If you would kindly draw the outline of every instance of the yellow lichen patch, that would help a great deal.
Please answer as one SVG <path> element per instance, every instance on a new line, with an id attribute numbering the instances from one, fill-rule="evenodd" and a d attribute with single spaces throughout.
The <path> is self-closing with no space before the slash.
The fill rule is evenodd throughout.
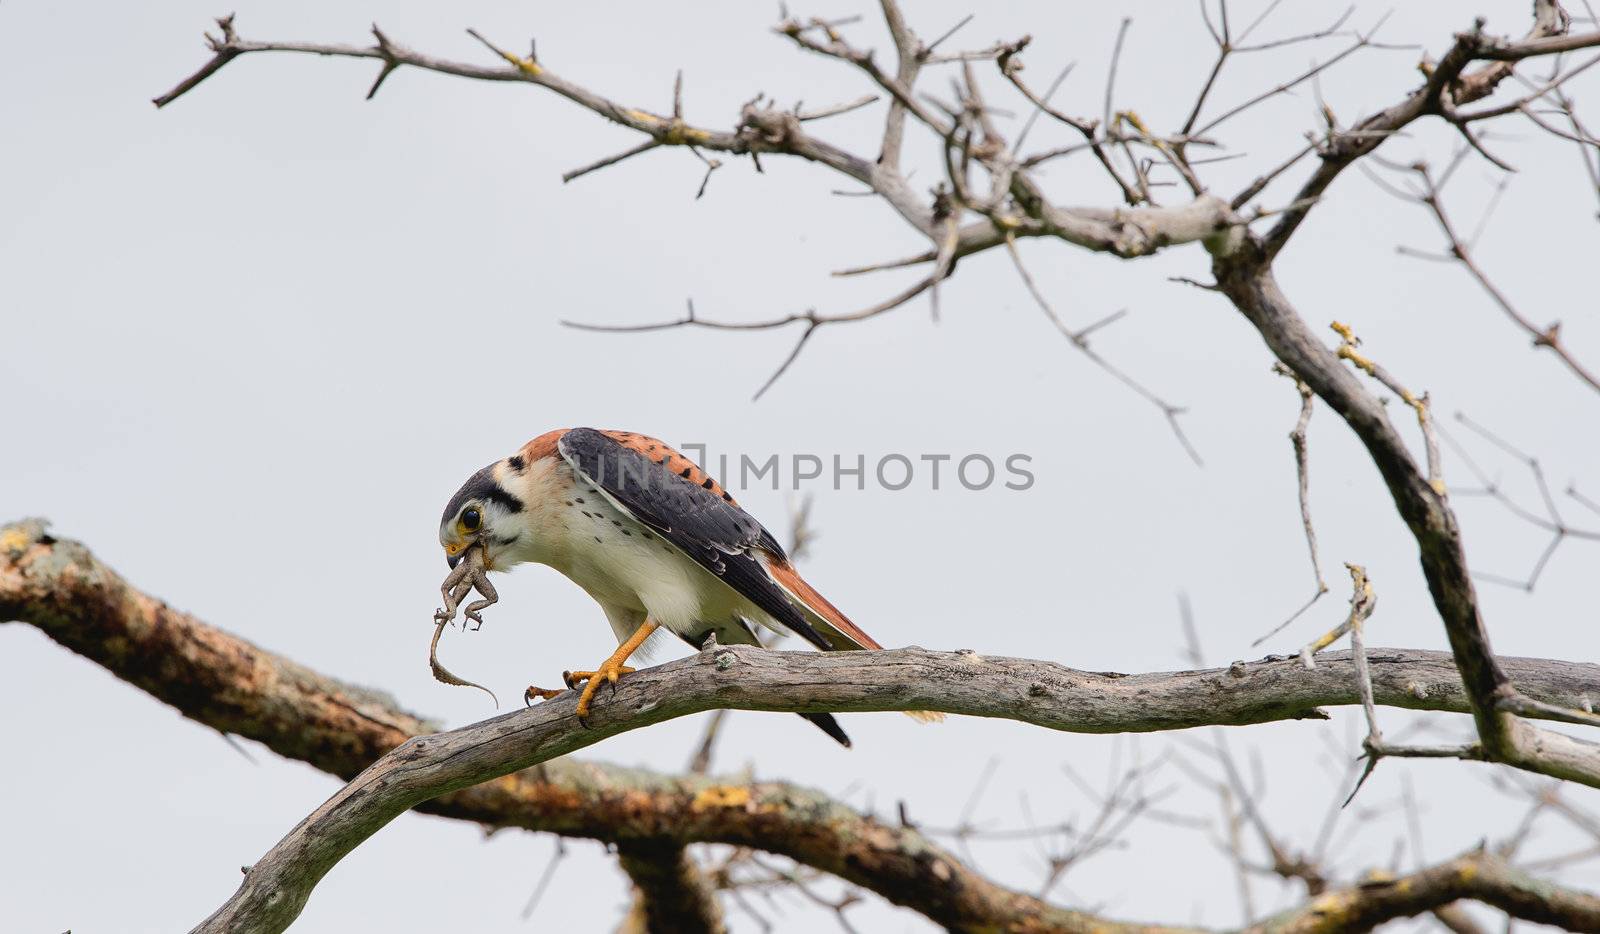
<path id="1" fill-rule="evenodd" d="M 1333 321 L 1329 327 L 1342 337 L 1341 344 L 1337 350 L 1337 356 L 1350 362 L 1372 376 L 1376 376 L 1376 367 L 1374 363 L 1362 355 L 1355 349 L 1361 342 L 1350 327 L 1338 321 Z"/>
<path id="2" fill-rule="evenodd" d="M 1170 154 L 1171 148 L 1165 140 L 1155 137 L 1150 131 L 1142 119 L 1135 111 L 1120 111 L 1116 117 L 1133 128 L 1148 142 L 1161 152 Z"/>
<path id="3" fill-rule="evenodd" d="M 1319 897 L 1311 902 L 1310 909 L 1314 914 L 1327 918 L 1341 915 L 1348 909 L 1351 899 L 1350 895 L 1343 893 L 1330 893 Z"/>
<path id="4" fill-rule="evenodd" d="M 1378 376 L 1378 366 L 1355 351 L 1355 347 L 1349 344 L 1339 344 L 1339 357 L 1343 358 L 1365 370 L 1368 376 Z"/>
<path id="5" fill-rule="evenodd" d="M 660 118 L 646 112 L 635 109 L 624 111 L 625 116 L 632 120 L 649 125 L 653 125 L 660 122 Z"/>
<path id="6" fill-rule="evenodd" d="M 687 126 L 678 120 L 674 120 L 660 137 L 660 141 L 668 145 L 691 145 L 708 142 L 712 135 L 707 131 Z"/>
<path id="7" fill-rule="evenodd" d="M 533 77 L 542 74 L 543 70 L 533 59 L 525 59 L 508 52 L 496 50 L 505 61 L 523 73 Z"/>
<path id="8" fill-rule="evenodd" d="M 1307 649 L 1310 654 L 1314 654 L 1326 648 L 1340 637 L 1340 632 L 1336 629 L 1327 632 L 1308 645 Z"/>
<path id="9" fill-rule="evenodd" d="M 1457 874 L 1460 881 L 1464 883 L 1472 881 L 1476 876 L 1478 872 L 1477 864 L 1473 862 L 1464 862 L 1458 870 Z"/>
<path id="10" fill-rule="evenodd" d="M 1340 336 L 1341 342 L 1335 353 L 1338 357 L 1348 361 L 1385 385 L 1401 398 L 1403 402 L 1415 411 L 1418 422 L 1425 435 L 1431 437 L 1429 401 L 1427 394 L 1419 398 L 1386 374 L 1380 375 L 1377 365 L 1355 349 L 1362 343 L 1350 326 L 1335 320 L 1329 327 Z M 1447 489 L 1441 477 L 1434 476 L 1429 482 L 1432 489 L 1440 495 L 1446 495 Z M 1430 470 L 1433 470 L 1433 455 L 1430 453 Z"/>
<path id="11" fill-rule="evenodd" d="M 11 553 L 20 553 L 27 548 L 30 538 L 21 528 L 11 527 L 0 531 L 0 551 Z"/>
<path id="12" fill-rule="evenodd" d="M 1147 138 L 1151 136 L 1150 132 L 1145 124 L 1138 114 L 1131 110 L 1119 112 L 1116 116 Z"/>
<path id="13" fill-rule="evenodd" d="M 747 787 L 721 785 L 708 787 L 697 793 L 691 804 L 691 810 L 698 813 L 717 808 L 738 808 L 748 805 L 752 797 Z"/>

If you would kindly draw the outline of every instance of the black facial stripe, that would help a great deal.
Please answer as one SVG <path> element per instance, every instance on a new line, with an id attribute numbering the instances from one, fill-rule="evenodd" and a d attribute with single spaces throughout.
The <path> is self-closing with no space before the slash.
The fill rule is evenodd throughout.
<path id="1" fill-rule="evenodd" d="M 519 473 L 525 469 L 526 463 L 524 459 L 521 455 L 514 455 L 508 459 L 508 463 L 512 470 Z"/>
<path id="2" fill-rule="evenodd" d="M 468 501 L 493 502 L 510 512 L 514 513 L 522 511 L 524 507 L 523 503 L 514 496 L 503 490 L 495 481 L 493 475 L 493 464 L 475 472 L 450 499 L 441 518 L 441 525 L 451 522 L 458 514 Z"/>
<path id="3" fill-rule="evenodd" d="M 524 508 L 523 502 L 497 485 L 493 485 L 484 491 L 481 495 L 484 500 L 495 502 L 507 511 L 513 513 L 521 512 Z"/>

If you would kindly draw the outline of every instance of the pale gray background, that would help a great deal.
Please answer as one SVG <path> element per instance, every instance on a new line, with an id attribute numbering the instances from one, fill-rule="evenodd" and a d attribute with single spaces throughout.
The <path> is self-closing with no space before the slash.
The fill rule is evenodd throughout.
<path id="1" fill-rule="evenodd" d="M 766 399 L 749 401 L 795 335 L 687 332 L 611 337 L 561 329 L 557 318 L 638 323 L 675 316 L 691 294 L 705 316 L 754 319 L 809 306 L 842 311 L 890 294 L 903 277 L 833 281 L 826 272 L 923 248 L 880 203 L 829 196 L 843 179 L 782 157 L 727 165 L 696 204 L 701 165 L 686 151 L 662 151 L 564 187 L 559 173 L 636 143 L 635 137 L 543 91 L 402 71 L 368 104 L 373 65 L 284 56 L 245 58 L 166 112 L 147 103 L 204 60 L 199 33 L 225 6 L 186 0 L 159 5 L 7 2 L 0 11 L 0 341 L 6 409 L 0 515 L 45 514 L 141 587 L 230 631 L 332 674 L 391 690 L 408 706 L 459 725 L 491 713 L 483 695 L 433 683 L 423 660 L 443 562 L 434 538 L 439 507 L 469 471 L 556 425 L 625 427 L 737 454 L 1031 453 L 1039 482 L 1028 492 L 817 490 L 811 579 L 885 644 L 976 648 L 1121 671 L 1181 666 L 1176 593 L 1190 593 L 1211 663 L 1261 654 L 1248 645 L 1310 593 L 1287 442 L 1297 401 L 1250 327 L 1221 301 L 1165 279 L 1208 270 L 1198 246 L 1129 264 L 1042 242 L 1024 245 L 1041 285 L 1076 324 L 1128 306 L 1131 317 L 1095 338 L 1099 348 L 1156 391 L 1192 407 L 1185 422 L 1207 465 L 1187 461 L 1155 410 L 1083 360 L 1048 327 L 999 251 L 964 261 L 937 327 L 922 302 L 872 323 L 824 331 Z M 221 902 L 247 864 L 336 787 L 331 778 L 245 743 L 255 761 L 25 626 L 0 627 L 0 700 L 7 747 L 0 770 L 0 928 L 10 931 L 160 931 L 186 928 Z M 1351 320 L 1374 355 L 1448 414 L 1462 408 L 1600 494 L 1599 400 L 1526 342 L 1458 269 L 1396 257 L 1395 242 L 1436 247 L 1430 220 L 1351 171 L 1280 261 L 1283 284 L 1310 321 Z M 245 36 L 363 42 L 374 18 L 401 43 L 485 62 L 466 25 L 516 49 L 534 34 L 547 67 L 628 103 L 664 111 L 680 66 L 691 120 L 725 128 L 757 89 L 818 105 L 863 93 L 862 78 L 771 35 L 771 4 L 242 3 L 237 23 Z M 843 751 L 792 716 L 735 714 L 719 749 L 719 767 L 812 784 L 891 814 L 897 799 L 928 823 L 954 822 L 987 761 L 1001 764 L 976 816 L 1016 827 L 1024 794 L 1041 823 L 1094 812 L 1056 767 L 1066 761 L 1097 780 L 1126 742 L 967 719 L 924 728 L 892 714 L 845 717 L 857 748 Z M 606 930 L 625 906 L 625 880 L 598 845 L 575 841 L 533 923 L 517 915 L 553 850 L 551 839 L 406 816 L 330 873 L 296 930 Z M 1519 125 L 1501 147 L 1522 169 L 1479 247 L 1497 280 L 1538 321 L 1560 317 L 1573 350 L 1600 358 L 1592 285 L 1596 200 L 1583 189 L 1576 153 Z M 1269 648 L 1286 652 L 1342 614 L 1345 559 L 1367 564 L 1381 596 L 1373 643 L 1443 648 L 1410 540 L 1349 432 L 1323 409 L 1312 425 L 1314 503 L 1334 594 Z M 483 632 L 444 640 L 450 667 L 511 697 L 608 652 L 611 635 L 587 597 L 547 569 L 512 573 Z M 1117 916 L 1224 924 L 1238 919 L 1232 874 L 1203 834 L 1150 823 L 1070 875 L 1055 897 Z M 1588 660 L 1600 655 L 1592 545 L 1567 544 L 1534 594 L 1482 586 L 1497 651 Z M 1040 87 L 1069 59 L 1081 63 L 1057 100 L 1096 115 L 1119 8 L 986 4 L 961 37 L 967 45 L 1032 32 L 1029 78 Z M 1213 55 L 1192 3 L 1136 3 L 1117 98 L 1162 128 L 1179 123 Z M 1325 733 L 1354 755 L 1357 725 L 1346 716 L 1230 732 L 1271 777 L 1265 806 L 1285 835 L 1306 842 L 1337 789 L 1320 757 Z M 1428 858 L 1442 858 L 1511 826 L 1521 806 L 1493 792 L 1480 765 L 1387 763 L 1362 795 L 1372 805 L 1395 801 L 1408 774 L 1420 789 Z M 1249 158 L 1205 170 L 1229 194 L 1299 144 L 1317 106 L 1308 90 L 1231 126 Z M 1413 87 L 1418 51 L 1362 53 L 1323 78 L 1321 92 L 1346 122 Z M 1382 35 L 1438 51 L 1481 10 L 1502 33 L 1525 30 L 1526 2 L 1404 4 Z M 1458 499 L 1476 568 L 1523 574 L 1545 539 L 1486 502 Z M 588 752 L 608 761 L 681 769 L 703 724 L 693 718 L 620 737 Z M 1213 113 L 1329 54 L 1338 44 L 1237 61 L 1218 86 Z M 981 867 L 1022 887 L 1038 884 L 1040 847 L 977 848 Z M 1348 847 L 1347 868 L 1389 864 L 1404 827 L 1393 812 Z M 1049 174 L 1061 201 L 1111 205 L 1114 193 L 1082 160 Z M 814 128 L 871 156 L 878 110 Z M 1314 29 L 1331 7 L 1287 3 L 1262 39 Z M 864 930 L 926 930 L 919 917 L 874 903 L 852 915 Z M 925 37 L 938 34 L 972 5 L 918 2 L 908 11 Z M 1451 206 L 1474 220 L 1494 174 L 1474 162 Z M 1383 152 L 1447 156 L 1451 137 L 1429 127 Z M 787 495 L 758 488 L 743 501 L 782 535 Z M 860 42 L 888 48 L 864 0 L 797 11 L 867 15 Z M 1474 448 L 1531 501 L 1524 473 L 1480 444 Z M 920 189 L 937 177 L 925 139 L 910 148 Z M 1214 798 L 1183 790 L 1169 808 L 1212 815 Z M 781 929 L 814 930 L 829 919 L 791 906 Z M 1161 736 L 1138 741 L 1147 758 L 1173 745 Z M 1267 882 L 1263 905 L 1299 897 Z M 1600 885 L 1592 862 L 1567 878 Z M 1071 137 L 1042 126 L 1037 145 Z M 1447 479 L 1471 485 L 1453 457 Z"/>

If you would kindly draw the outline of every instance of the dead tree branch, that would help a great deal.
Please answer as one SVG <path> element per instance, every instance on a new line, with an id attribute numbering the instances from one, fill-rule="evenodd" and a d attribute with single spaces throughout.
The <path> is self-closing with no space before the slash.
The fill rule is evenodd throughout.
<path id="1" fill-rule="evenodd" d="M 938 57 L 913 34 L 892 0 L 882 5 L 899 53 L 896 75 L 880 70 L 870 54 L 847 43 L 835 22 L 786 20 L 776 30 L 803 48 L 856 66 L 890 97 L 880 158 L 868 159 L 808 134 L 802 123 L 820 115 L 766 105 L 759 96 L 744 107 L 737 125 L 730 130 L 714 130 L 685 122 L 679 94 L 670 117 L 622 104 L 557 75 L 535 60 L 504 50 L 476 32 L 468 31 L 505 64 L 485 65 L 442 59 L 401 46 L 375 27 L 373 46 L 247 40 L 238 35 L 231 16 L 218 20 L 220 34 L 206 36 L 213 58 L 154 103 L 162 107 L 174 102 L 238 57 L 261 52 L 287 52 L 373 60 L 382 64 L 378 83 L 401 66 L 479 80 L 523 83 L 545 88 L 611 121 L 643 134 L 647 139 L 628 150 L 593 161 L 566 174 L 567 181 L 662 147 L 680 147 L 749 156 L 758 165 L 763 154 L 791 155 L 825 165 L 849 177 L 889 203 L 906 222 L 930 241 L 931 250 L 911 261 L 936 263 L 930 275 L 899 293 L 863 309 L 830 315 L 807 311 L 749 323 L 687 319 L 639 326 L 575 325 L 593 330 L 642 331 L 679 327 L 761 330 L 804 325 L 790 352 L 755 395 L 761 396 L 788 370 L 821 326 L 865 320 L 901 307 L 937 286 L 960 258 L 1019 237 L 1054 236 L 1088 249 L 1131 258 L 1207 238 L 1237 222 L 1229 205 L 1207 194 L 1175 207 L 1144 206 L 1130 211 L 1058 206 L 1047 202 L 1022 174 L 991 159 L 985 167 L 1014 174 L 1013 187 L 1028 199 L 988 218 L 961 224 L 963 211 L 941 215 L 938 197 L 917 196 L 898 169 L 907 116 L 944 137 L 952 132 L 951 122 L 928 108 L 911 90 L 922 67 L 938 62 L 995 59 L 1015 82 L 1014 54 L 1027 44 L 1026 38 L 981 52 Z M 1176 409 L 1155 399 L 1176 431 Z M 1147 135 L 1144 142 L 1171 153 L 1170 143 Z M 708 161 L 700 192 L 710 174 L 720 163 Z M 1114 376 L 1121 372 L 1101 363 Z"/>
<path id="2" fill-rule="evenodd" d="M 619 863 L 635 884 L 639 895 L 623 929 L 653 932 L 681 932 L 685 934 L 725 934 L 726 928 L 715 891 L 681 845 L 672 841 L 631 840 L 619 842 L 617 848 Z"/>
<path id="3" fill-rule="evenodd" d="M 337 862 L 392 819 L 436 794 L 489 781 L 578 749 L 616 733 L 705 707 L 733 685 L 732 703 L 778 707 L 767 676 L 792 665 L 799 657 L 743 647 L 707 650 L 690 659 L 649 669 L 626 680 L 589 729 L 576 725 L 570 696 L 454 731 L 412 739 L 388 753 L 312 813 L 249 869 L 237 893 L 195 931 L 240 934 L 282 931 L 294 920 L 320 878 Z M 1600 898 L 1541 883 L 1530 890 L 1528 878 L 1498 863 L 1484 866 L 1487 885 L 1471 885 L 1473 874 L 1452 866 L 1426 872 L 1407 884 L 1323 895 L 1288 919 L 1274 919 L 1272 930 L 1365 930 L 1370 922 L 1424 911 L 1461 898 L 1478 898 L 1525 917 L 1587 929 L 1600 923 Z M 1014 917 L 1010 926 L 1041 930 L 1152 931 L 1144 925 L 1126 925 L 1036 902 L 1026 921 Z M 953 929 L 974 930 L 986 922 L 966 915 L 960 887 L 951 886 L 946 902 L 931 918 Z M 700 802 L 701 809 L 749 809 L 749 796 L 733 789 L 708 793 Z M 789 709 L 821 709 L 795 682 L 781 686 L 795 698 L 780 705 Z M 900 667 L 919 650 L 893 650 L 894 658 L 856 668 Z M 954 871 L 941 852 L 931 851 L 932 873 L 949 881 Z M 1330 923 L 1330 907 L 1348 902 L 1351 923 Z M 802 684 L 818 685 L 819 672 L 809 672 Z"/>
<path id="4" fill-rule="evenodd" d="M 1570 538 L 1600 542 L 1600 529 L 1578 527 L 1569 523 L 1560 510 L 1540 461 L 1458 411 L 1454 420 L 1469 431 L 1527 467 L 1538 494 L 1543 515 L 1529 508 L 1508 493 L 1499 479 L 1490 476 L 1460 442 L 1447 434 L 1441 434 L 1480 484 L 1477 489 L 1457 492 L 1486 496 L 1497 502 L 1514 518 L 1549 533 L 1550 537 L 1526 577 L 1519 578 L 1479 571 L 1474 575 L 1484 580 L 1532 592 L 1556 551 Z M 1569 497 L 1599 513 L 1574 488 L 1566 491 Z"/>
<path id="5" fill-rule="evenodd" d="M 348 780 L 409 739 L 437 732 L 439 726 L 401 708 L 385 694 L 332 678 L 224 632 L 135 589 L 80 544 L 50 537 L 39 520 L 0 526 L 0 620 L 28 622 L 56 641 L 195 720 L 222 733 L 256 740 L 279 754 Z M 842 876 L 932 918 L 958 912 L 999 921 L 1054 911 L 1043 903 L 999 887 L 940 850 L 915 829 L 880 823 L 815 791 L 784 783 L 668 775 L 561 757 L 483 784 L 451 791 L 417 805 L 417 810 L 495 828 L 519 828 L 621 844 L 625 841 L 711 842 L 765 849 Z M 1600 686 L 1600 672 L 1579 674 L 1568 686 L 1583 692 Z M 965 893 L 956 905 L 949 904 L 951 884 Z"/>
<path id="6" fill-rule="evenodd" d="M 720 697 L 667 701 L 637 715 L 658 720 L 710 709 L 872 711 L 926 709 L 1015 720 L 1074 733 L 1154 732 L 1215 725 L 1239 725 L 1325 716 L 1318 708 L 1362 702 L 1349 653 L 1319 654 L 1316 670 L 1305 671 L 1297 660 L 1277 657 L 1203 670 L 1133 674 L 1084 672 L 1049 662 L 910 648 L 874 654 L 781 652 L 723 646 L 719 677 L 735 666 L 744 668 L 735 685 L 718 683 Z M 368 765 L 376 754 L 436 726 L 400 709 L 387 697 L 328 678 L 225 633 L 134 589 L 78 543 L 50 536 L 36 519 L 0 527 L 0 618 L 30 622 L 51 637 L 195 719 L 221 731 L 258 740 L 280 753 L 346 778 Z M 1445 652 L 1405 649 L 1369 649 L 1375 703 L 1417 710 L 1464 713 L 1471 709 Z M 1502 661 L 1539 701 L 1583 710 L 1600 702 L 1600 664 L 1509 657 Z M 596 707 L 596 733 L 621 721 L 615 711 L 652 702 L 655 677 L 678 683 L 686 697 L 709 675 L 677 676 L 673 671 L 703 668 L 692 657 L 650 670 L 664 674 L 631 678 L 640 694 L 630 702 L 619 683 L 617 701 Z M 565 705 L 559 698 L 540 709 Z"/>
<path id="7" fill-rule="evenodd" d="M 882 2 L 901 59 L 893 76 L 845 39 L 837 22 L 787 20 L 778 30 L 804 49 L 851 64 L 888 95 L 890 116 L 881 156 L 897 155 L 908 120 L 937 137 L 949 179 L 931 198 L 912 193 L 894 158 L 867 160 L 809 135 L 796 112 L 748 104 L 733 130 L 715 131 L 685 124 L 680 106 L 669 119 L 626 107 L 553 75 L 534 61 L 488 46 L 506 65 L 491 67 L 443 61 L 399 47 L 378 31 L 372 47 L 245 41 L 225 19 L 210 61 L 157 103 L 169 103 L 242 55 L 277 50 L 371 59 L 381 65 L 379 80 L 402 64 L 482 80 L 525 82 L 546 88 L 663 146 L 684 146 L 751 156 L 774 153 L 807 159 L 845 174 L 879 196 L 929 242 L 926 251 L 899 264 L 933 263 L 932 271 L 909 291 L 860 312 L 829 318 L 808 312 L 737 327 L 759 329 L 802 323 L 802 335 L 774 378 L 787 368 L 822 323 L 863 319 L 904 305 L 948 276 L 962 257 L 1025 237 L 1047 237 L 1125 258 L 1143 257 L 1178 244 L 1201 242 L 1211 255 L 1215 287 L 1252 324 L 1275 357 L 1349 426 L 1377 468 L 1396 510 L 1416 541 L 1421 566 L 1452 649 L 1451 688 L 1428 684 L 1428 703 L 1446 695 L 1472 712 L 1482 758 L 1600 787 L 1600 745 L 1534 726 L 1527 717 L 1597 726 L 1592 698 L 1581 692 L 1550 698 L 1538 685 L 1540 668 L 1495 657 L 1468 566 L 1459 525 L 1442 478 L 1428 403 L 1362 354 L 1347 327 L 1337 348 L 1327 346 L 1279 287 L 1273 263 L 1343 172 L 1419 121 L 1433 116 L 1462 135 L 1471 150 L 1500 165 L 1472 129 L 1495 116 L 1527 117 L 1546 130 L 1526 99 L 1503 113 L 1461 109 L 1490 97 L 1522 61 L 1600 46 L 1600 32 L 1567 33 L 1572 20 L 1555 0 L 1534 0 L 1532 25 L 1521 40 L 1490 36 L 1482 19 L 1453 37 L 1440 59 L 1424 61 L 1422 84 L 1393 104 L 1345 126 L 1325 109 L 1325 127 L 1312 139 L 1318 161 L 1284 209 L 1243 217 L 1235 212 L 1298 164 L 1300 155 L 1269 171 L 1232 200 L 1204 193 L 1174 207 L 1153 204 L 1148 170 L 1154 160 L 1135 156 L 1137 146 L 1170 161 L 1193 191 L 1205 190 L 1194 165 L 1183 153 L 1190 134 L 1149 131 L 1133 111 L 1107 108 L 1098 121 L 1067 119 L 1117 182 L 1129 207 L 1063 207 L 1052 202 L 1028 172 L 1041 163 L 1017 159 L 992 130 L 988 110 L 969 77 L 954 108 L 928 104 L 911 83 L 921 65 L 990 58 L 1039 111 L 1060 119 L 1065 114 L 1014 78 L 1023 41 L 937 58 L 915 38 L 892 0 Z M 764 709 L 790 709 L 802 702 L 833 710 L 925 708 L 981 715 L 1004 715 L 1062 729 L 1172 729 L 1179 724 L 1252 722 L 1307 714 L 1314 706 L 1274 706 L 1322 676 L 1296 670 L 1292 681 L 1269 662 L 1194 675 L 1227 686 L 1197 719 L 1181 717 L 1182 697 L 1165 695 L 1184 675 L 1144 675 L 1113 679 L 1027 662 L 904 651 L 905 673 L 934 686 L 954 675 L 1010 695 L 1004 714 L 984 698 L 903 685 L 863 702 L 846 658 L 791 662 L 845 681 L 823 688 L 809 682 L 783 706 L 760 693 L 789 674 L 789 656 L 718 650 L 742 676 L 721 702 Z M 1382 403 L 1345 362 L 1381 381 L 1414 409 L 1423 434 L 1425 463 L 1419 465 Z M 643 699 L 655 679 L 681 674 L 689 693 L 696 676 L 717 683 L 701 658 L 634 677 L 606 711 Z M 1330 703 L 1348 703 L 1356 687 L 1347 660 L 1333 658 L 1318 667 L 1344 676 Z M 1385 652 L 1368 652 L 1374 703 L 1385 704 Z M 1266 95 L 1312 80 L 1336 60 L 1372 43 L 1369 36 Z M 1558 104 L 1573 130 L 1555 133 L 1586 147 L 1591 139 L 1566 104 Z M 1567 100 L 1559 71 L 1533 99 Z M 1227 25 L 1217 32 L 1218 70 L 1236 40 Z M 1132 684 L 1150 692 L 1130 708 L 1119 692 Z M 1235 107 L 1201 126 L 1202 135 L 1243 110 Z M 982 197 L 969 174 L 988 175 L 992 194 Z M 581 741 L 558 731 L 548 734 L 556 748 Z M 1263 235 L 1250 229 L 1252 220 L 1276 217 Z M 643 721 L 668 715 L 660 705 L 640 715 Z M 691 318 L 663 326 L 717 325 Z M 1556 332 L 1534 328 L 1553 349 Z M 1241 697 L 1266 705 L 1240 709 Z M 623 727 L 605 719 L 597 732 Z M 1131 179 L 1115 166 L 1125 157 Z"/>
<path id="8" fill-rule="evenodd" d="M 1415 121 L 1431 115 L 1442 115 L 1445 106 L 1455 107 L 1487 98 L 1513 72 L 1511 61 L 1543 53 L 1527 51 L 1550 39 L 1586 38 L 1586 45 L 1600 44 L 1600 33 L 1591 33 L 1584 37 L 1563 37 L 1570 19 L 1555 0 L 1536 0 L 1533 26 L 1522 43 L 1510 43 L 1485 35 L 1481 19 L 1471 30 L 1457 35 L 1453 45 L 1437 63 L 1429 66 L 1425 84 L 1398 103 L 1364 118 L 1347 130 L 1330 132 L 1317 151 L 1322 161 L 1292 199 L 1292 205 L 1262 239 L 1263 261 L 1269 262 L 1287 243 L 1328 188 L 1341 173 Z M 1468 67 L 1480 58 L 1493 62 L 1470 72 Z M 1504 55 L 1511 48 L 1523 52 L 1514 59 Z"/>
<path id="9" fill-rule="evenodd" d="M 1314 578 L 1314 591 L 1310 598 L 1286 619 L 1271 630 L 1251 643 L 1252 647 L 1259 645 L 1291 624 L 1313 606 L 1329 589 L 1323 574 L 1310 505 L 1309 490 L 1309 467 L 1308 430 L 1313 411 L 1314 394 L 1308 385 L 1280 363 L 1274 366 L 1274 372 L 1292 378 L 1301 401 L 1299 413 L 1294 427 L 1289 435 L 1295 458 L 1297 481 L 1297 497 L 1301 522 L 1307 545 Z"/>
<path id="10" fill-rule="evenodd" d="M 593 730 L 583 731 L 570 716 L 571 696 L 470 727 L 520 755 L 557 756 L 628 728 L 719 705 L 755 709 L 932 709 L 1015 717 L 1053 728 L 1092 732 L 1157 730 L 1316 716 L 1317 707 L 1359 702 L 1353 663 L 1345 652 L 1322 656 L 1312 673 L 1290 660 L 1235 664 L 1227 669 L 1125 676 L 1080 672 L 1047 663 L 910 649 L 871 658 L 724 648 L 638 673 L 620 683 L 617 695 L 597 708 Z M 27 621 L 60 643 L 212 728 L 263 742 L 278 753 L 351 778 L 390 751 L 402 758 L 420 754 L 412 738 L 435 729 L 380 694 L 335 681 L 213 628 L 132 588 L 78 543 L 52 538 L 37 521 L 0 527 L 0 619 Z M 943 923 L 976 925 L 982 919 L 1048 918 L 1072 930 L 1074 915 L 988 882 L 909 827 L 882 824 L 803 788 L 767 782 L 733 784 L 557 759 L 530 768 L 516 757 L 495 763 L 499 780 L 470 785 L 450 781 L 417 801 L 418 809 L 491 826 L 515 827 L 614 841 L 722 842 L 776 852 L 861 885 Z M 1375 702 L 1422 710 L 1465 711 L 1469 707 L 1459 677 L 1444 652 L 1369 650 Z M 1529 696 L 1562 708 L 1579 708 L 1600 696 L 1600 665 L 1505 658 L 1503 662 Z M 437 753 L 436 737 L 416 741 Z M 950 692 L 953 678 L 973 687 Z"/>
<path id="11" fill-rule="evenodd" d="M 1385 480 L 1397 508 L 1418 543 L 1423 569 L 1469 693 L 1485 757 L 1535 771 L 1592 784 L 1600 784 L 1600 747 L 1557 733 L 1542 731 L 1507 714 L 1506 705 L 1518 693 L 1512 679 L 1493 654 L 1468 569 L 1457 522 L 1444 490 L 1419 468 L 1379 402 L 1340 363 L 1339 357 L 1318 341 L 1278 287 L 1262 246 L 1251 240 L 1239 253 L 1217 257 L 1213 272 L 1226 295 L 1256 327 L 1272 351 L 1342 417 L 1361 439 Z"/>
<path id="12" fill-rule="evenodd" d="M 1426 163 L 1418 163 L 1413 167 L 1423 183 L 1423 191 L 1419 199 L 1429 210 L 1447 241 L 1447 251 L 1472 277 L 1511 321 L 1532 338 L 1533 347 L 1551 350 L 1574 375 L 1593 389 L 1600 391 L 1600 379 L 1575 358 L 1561 340 L 1561 324 L 1558 320 L 1541 328 L 1519 311 L 1502 290 L 1497 287 L 1474 258 L 1469 241 L 1460 235 L 1443 205 L 1440 188 Z"/>
<path id="13" fill-rule="evenodd" d="M 1376 873 L 1357 885 L 1324 893 L 1302 906 L 1271 918 L 1260 927 L 1281 934 L 1307 934 L 1331 931 L 1365 931 L 1393 918 L 1414 916 L 1466 898 L 1494 906 L 1516 918 L 1578 930 L 1600 930 L 1600 899 L 1591 894 L 1560 889 L 1539 881 L 1489 853 L 1475 852 L 1400 878 L 1388 873 Z"/>

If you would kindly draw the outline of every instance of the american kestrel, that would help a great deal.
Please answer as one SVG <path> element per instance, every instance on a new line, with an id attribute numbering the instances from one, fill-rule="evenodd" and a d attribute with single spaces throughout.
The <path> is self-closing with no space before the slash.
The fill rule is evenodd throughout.
<path id="1" fill-rule="evenodd" d="M 580 719 L 587 716 L 596 688 L 634 670 L 624 663 L 659 628 L 665 628 L 698 649 L 714 634 L 719 645 L 759 645 L 754 626 L 799 636 L 821 651 L 881 649 L 880 645 L 801 578 L 778 541 L 702 468 L 660 440 L 632 432 L 578 428 L 549 431 L 470 476 L 444 509 L 438 536 L 453 571 L 469 550 L 478 547 L 486 570 L 503 571 L 523 562 L 540 562 L 563 573 L 599 603 L 620 645 L 596 670 L 566 672 L 568 688 L 584 683 L 577 710 Z M 830 713 L 799 714 L 848 747 L 850 741 Z M 526 699 L 556 693 L 530 687 Z M 937 715 L 916 713 L 919 719 L 937 719 Z"/>

